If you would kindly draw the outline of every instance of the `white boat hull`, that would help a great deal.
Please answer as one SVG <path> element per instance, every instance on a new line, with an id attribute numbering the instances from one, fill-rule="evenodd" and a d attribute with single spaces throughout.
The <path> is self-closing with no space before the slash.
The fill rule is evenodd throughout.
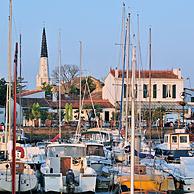
<path id="1" fill-rule="evenodd" d="M 62 176 L 62 173 L 48 173 L 44 175 L 45 185 L 45 192 L 51 192 L 49 191 L 55 192 L 59 192 L 68 193 L 68 189 L 66 183 L 66 176 Z M 86 174 L 79 174 L 81 175 L 77 178 L 80 179 L 76 181 L 79 183 L 75 186 L 75 190 L 74 193 L 94 192 L 95 192 L 96 180 L 96 175 Z"/>
<path id="2" fill-rule="evenodd" d="M 37 188 L 38 183 L 37 179 L 35 175 L 24 174 L 18 175 L 20 174 L 16 174 L 16 192 L 25 192 L 29 191 L 34 190 Z M 0 174 L 0 191 L 9 192 L 13 191 L 12 190 L 12 178 L 11 174 L 9 174 L 5 172 Z"/>

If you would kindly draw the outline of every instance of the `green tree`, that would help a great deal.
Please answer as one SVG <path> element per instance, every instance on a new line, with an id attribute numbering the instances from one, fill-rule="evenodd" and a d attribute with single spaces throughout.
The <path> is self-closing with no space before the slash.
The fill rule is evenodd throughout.
<path id="1" fill-rule="evenodd" d="M 17 93 L 24 91 L 26 87 L 26 83 L 25 85 L 26 82 L 25 82 L 23 77 L 18 77 L 17 80 L 17 89 L 16 87 Z"/>
<path id="2" fill-rule="evenodd" d="M 40 110 L 40 117 L 43 124 L 45 124 L 45 122 L 48 116 L 48 111 L 44 110 Z"/>
<path id="3" fill-rule="evenodd" d="M 65 106 L 65 121 L 68 122 L 72 120 L 73 116 L 72 108 L 72 104 L 70 104 L 66 103 Z"/>
<path id="4" fill-rule="evenodd" d="M 88 95 L 89 93 L 87 85 L 88 84 L 90 92 L 90 93 L 96 89 L 96 85 L 92 79 L 90 75 L 88 78 L 83 79 L 81 83 L 82 85 L 82 94 L 84 91 L 86 86 L 86 92 L 87 90 L 86 94 Z M 87 80 L 87 84 L 86 82 Z"/>
<path id="5" fill-rule="evenodd" d="M 38 119 L 40 118 L 41 114 L 40 107 L 39 103 L 34 103 L 31 108 L 32 117 L 37 120 Z"/>
<path id="6" fill-rule="evenodd" d="M 51 98 L 52 96 L 52 92 L 53 86 L 52 86 L 49 84 L 45 82 L 41 84 L 43 85 L 41 87 L 44 92 L 45 90 L 45 94 L 46 98 Z"/>
<path id="7" fill-rule="evenodd" d="M 74 95 L 79 95 L 79 90 L 75 85 L 71 85 L 70 87 L 69 94 Z"/>
<path id="8" fill-rule="evenodd" d="M 87 112 L 88 120 L 90 126 L 91 128 L 91 123 L 93 122 L 91 122 L 93 117 L 94 118 L 95 118 L 95 114 L 94 111 L 95 108 L 96 115 L 100 120 L 100 113 L 102 112 L 103 106 L 99 104 L 95 104 L 94 107 L 94 109 L 93 109 L 92 105 L 85 105 L 84 104 L 83 109 L 87 109 L 86 114 Z"/>

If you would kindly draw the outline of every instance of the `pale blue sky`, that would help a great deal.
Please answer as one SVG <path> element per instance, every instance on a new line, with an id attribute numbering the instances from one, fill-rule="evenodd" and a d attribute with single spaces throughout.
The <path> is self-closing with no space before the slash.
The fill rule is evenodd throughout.
<path id="1" fill-rule="evenodd" d="M 73 64 L 79 64 L 79 41 L 83 40 L 83 58 L 84 68 L 90 74 L 100 79 L 106 76 L 110 67 L 116 67 L 119 60 L 119 47 L 114 45 L 120 41 L 122 1 L 120 0 L 13 0 L 13 14 L 14 18 L 13 27 L 13 43 L 18 40 L 19 33 L 22 32 L 22 45 L 23 76 L 28 82 L 29 88 L 35 88 L 35 78 L 38 71 L 42 29 L 44 22 L 46 28 L 49 57 L 50 73 L 57 63 L 58 47 L 58 32 L 61 28 L 62 38 L 62 63 Z M 152 26 L 153 69 L 164 69 L 181 68 L 183 75 L 191 78 L 191 84 L 194 84 L 194 10 L 194 1 L 190 0 L 125 0 L 127 11 L 130 11 L 132 15 L 132 30 L 135 34 L 137 30 L 136 19 L 137 12 L 140 16 L 141 40 L 143 67 L 147 69 L 147 56 L 148 28 Z M 9 0 L 0 0 L 0 77 L 7 77 L 7 45 Z"/>

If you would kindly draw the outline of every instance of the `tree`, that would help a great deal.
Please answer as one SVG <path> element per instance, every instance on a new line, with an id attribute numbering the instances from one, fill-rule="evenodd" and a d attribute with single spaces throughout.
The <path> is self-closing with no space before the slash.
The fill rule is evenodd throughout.
<path id="1" fill-rule="evenodd" d="M 25 83 L 27 82 L 25 82 L 23 77 L 18 77 L 17 80 L 17 89 L 16 87 L 17 93 L 24 91 L 26 87 Z"/>
<path id="2" fill-rule="evenodd" d="M 48 116 L 48 111 L 44 110 L 41 110 L 40 113 L 40 117 L 43 124 L 45 124 L 45 122 Z"/>
<path id="3" fill-rule="evenodd" d="M 5 78 L 1 78 L 0 81 L 0 97 L 1 101 L 0 99 L 0 105 L 5 106 L 6 104 L 6 97 L 7 87 L 6 83 Z"/>
<path id="4" fill-rule="evenodd" d="M 85 105 L 84 104 L 83 109 L 87 109 L 86 114 L 87 112 L 88 120 L 90 127 L 93 127 L 91 126 L 92 124 L 92 119 L 94 119 L 95 117 L 95 113 L 96 111 L 96 117 L 98 117 L 99 120 L 100 118 L 100 113 L 101 113 L 103 108 L 102 105 L 97 104 L 95 105 L 94 106 L 94 110 L 92 106 L 93 105 Z M 95 108 L 95 112 L 94 111 Z"/>
<path id="5" fill-rule="evenodd" d="M 78 76 L 79 69 L 77 65 L 73 65 L 65 64 L 66 65 L 62 65 L 60 68 L 60 73 L 61 71 L 60 79 L 62 83 L 66 83 L 70 81 L 74 78 Z M 53 70 L 52 74 L 55 83 L 59 83 L 59 67 L 57 67 Z"/>
<path id="6" fill-rule="evenodd" d="M 81 83 L 82 85 L 82 92 L 83 94 L 86 86 L 86 92 L 87 90 L 86 95 L 88 95 L 90 90 L 90 93 L 96 89 L 96 85 L 92 79 L 90 75 L 89 77 L 83 79 Z M 89 90 L 88 92 L 88 88 L 89 86 Z M 87 84 L 86 82 L 87 80 Z M 88 83 L 88 87 L 87 85 Z"/>
<path id="7" fill-rule="evenodd" d="M 151 111 L 151 113 L 152 123 L 158 120 L 159 118 L 159 120 L 160 124 L 159 122 L 160 126 L 163 119 L 163 117 L 166 111 L 164 107 L 159 107 Z M 149 110 L 146 110 L 144 114 L 144 119 L 148 121 L 149 119 Z"/>
<path id="8" fill-rule="evenodd" d="M 52 86 L 49 84 L 45 82 L 41 84 L 43 85 L 41 87 L 44 92 L 45 90 L 45 94 L 46 98 L 51 98 L 52 96 L 52 92 L 53 86 Z"/>
<path id="9" fill-rule="evenodd" d="M 66 103 L 65 106 L 65 121 L 68 122 L 72 120 L 73 116 L 72 108 L 72 104 L 70 104 Z"/>
<path id="10" fill-rule="evenodd" d="M 31 108 L 31 119 L 34 119 L 35 121 L 35 127 L 37 125 L 38 121 L 38 120 L 40 117 L 41 116 L 40 107 L 39 103 L 34 103 Z"/>
<path id="11" fill-rule="evenodd" d="M 71 85 L 70 87 L 69 94 L 77 96 L 79 95 L 79 90 L 75 85 Z"/>

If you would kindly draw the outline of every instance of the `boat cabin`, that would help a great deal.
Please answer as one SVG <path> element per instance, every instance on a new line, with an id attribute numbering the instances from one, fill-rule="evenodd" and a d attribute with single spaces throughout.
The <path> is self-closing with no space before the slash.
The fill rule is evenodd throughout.
<path id="1" fill-rule="evenodd" d="M 72 169 L 76 171 L 76 172 L 80 171 L 84 166 L 85 168 L 87 164 L 86 159 L 86 146 L 83 144 L 58 144 L 52 143 L 54 144 L 49 144 L 47 148 L 47 155 L 49 162 L 49 168 L 50 173 L 60 173 L 60 172 L 65 176 L 67 171 L 70 169 Z"/>
<path id="2" fill-rule="evenodd" d="M 113 141 L 113 137 L 111 133 L 109 131 L 105 131 L 100 129 L 91 129 L 81 133 L 81 137 L 82 141 L 86 142 L 88 141 L 92 142 L 90 141 L 101 143 L 105 144 L 103 145 L 105 146 L 111 146 Z"/>
<path id="3" fill-rule="evenodd" d="M 93 143 L 89 143 L 85 145 L 87 146 L 86 152 L 86 155 L 89 156 L 96 156 L 105 157 L 104 146 L 101 144 Z"/>
<path id="4" fill-rule="evenodd" d="M 165 144 L 167 149 L 170 150 L 180 150 L 191 149 L 190 144 L 190 134 L 186 133 L 174 133 L 170 134 L 165 134 L 164 137 L 164 144 Z"/>

